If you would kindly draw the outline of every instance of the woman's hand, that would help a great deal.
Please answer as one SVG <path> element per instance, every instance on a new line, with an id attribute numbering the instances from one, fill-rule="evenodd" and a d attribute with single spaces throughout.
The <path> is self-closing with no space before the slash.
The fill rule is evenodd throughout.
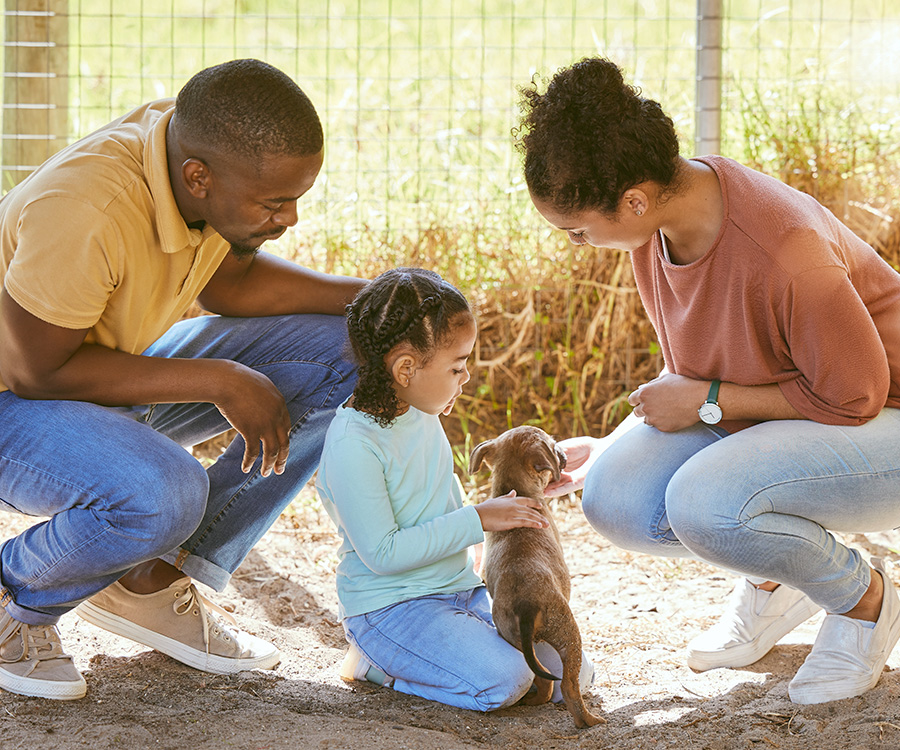
<path id="1" fill-rule="evenodd" d="M 694 380 L 677 374 L 665 373 L 638 388 L 628 396 L 628 402 L 634 409 L 634 415 L 643 418 L 644 423 L 664 432 L 674 432 L 691 426 L 699 421 L 698 409 L 707 397 L 709 386 L 709 381 Z"/>
<path id="2" fill-rule="evenodd" d="M 550 497 L 556 497 L 569 494 L 583 487 L 586 475 L 593 464 L 607 446 L 605 439 L 584 436 L 567 439 L 557 443 L 558 447 L 562 448 L 566 456 L 566 469 L 560 473 L 560 480 L 549 484 L 545 490 L 545 496 Z"/>
<path id="3" fill-rule="evenodd" d="M 485 531 L 502 531 L 517 528 L 545 528 L 549 526 L 549 522 L 539 511 L 542 507 L 542 502 L 526 497 L 518 497 L 513 489 L 509 494 L 489 499 L 475 506 L 481 520 L 482 526 Z"/>

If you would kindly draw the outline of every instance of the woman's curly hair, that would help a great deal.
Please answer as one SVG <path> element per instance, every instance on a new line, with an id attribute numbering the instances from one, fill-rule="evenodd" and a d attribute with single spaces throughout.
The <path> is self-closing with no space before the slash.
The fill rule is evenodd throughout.
<path id="1" fill-rule="evenodd" d="M 545 93 L 539 94 L 536 83 L 520 88 L 522 117 L 519 127 L 513 131 L 517 149 L 524 154 L 524 171 L 527 185 L 533 196 L 567 214 L 592 208 L 608 215 L 615 213 L 622 197 L 628 189 L 650 179 L 666 187 L 673 183 L 678 165 L 679 149 L 673 123 L 657 102 L 642 97 L 637 89 L 625 84 L 621 70 L 611 61 L 601 58 L 586 58 L 569 67 L 559 70 L 550 81 Z"/>
<path id="2" fill-rule="evenodd" d="M 368 414 L 382 427 L 388 427 L 398 415 L 399 403 L 393 385 L 393 378 L 385 363 L 385 357 L 397 344 L 407 343 L 427 360 L 461 322 L 458 318 L 459 313 L 472 313 L 463 294 L 433 271 L 419 268 L 396 268 L 383 273 L 367 284 L 346 308 L 349 338 L 358 366 L 358 380 L 354 392 L 354 407 Z"/>

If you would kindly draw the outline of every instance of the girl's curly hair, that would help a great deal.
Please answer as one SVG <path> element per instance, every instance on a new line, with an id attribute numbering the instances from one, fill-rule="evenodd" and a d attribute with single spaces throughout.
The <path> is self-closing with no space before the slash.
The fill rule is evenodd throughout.
<path id="1" fill-rule="evenodd" d="M 559 70 L 550 81 L 545 93 L 538 92 L 536 83 L 520 88 L 522 120 L 513 132 L 517 149 L 524 154 L 524 170 L 526 182 L 532 195 L 564 213 L 575 213 L 589 208 L 609 215 L 616 212 L 621 198 L 628 189 L 650 179 L 666 188 L 672 185 L 678 168 L 679 147 L 673 123 L 657 102 L 642 97 L 638 89 L 625 84 L 620 68 L 608 59 L 585 58 L 569 67 Z"/>
<path id="2" fill-rule="evenodd" d="M 460 291 L 432 271 L 419 268 L 396 268 L 383 273 L 367 284 L 346 308 L 349 338 L 358 366 L 358 380 L 354 392 L 354 407 L 367 413 L 382 427 L 388 427 L 398 415 L 399 403 L 393 385 L 393 378 L 385 363 L 385 357 L 397 344 L 407 343 L 427 360 L 460 323 L 458 315 L 464 312 L 472 314 L 468 303 Z"/>

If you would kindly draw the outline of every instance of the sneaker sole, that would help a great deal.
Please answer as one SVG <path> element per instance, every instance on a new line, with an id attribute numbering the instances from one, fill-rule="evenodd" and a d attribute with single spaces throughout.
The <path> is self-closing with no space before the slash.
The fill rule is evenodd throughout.
<path id="1" fill-rule="evenodd" d="M 28 697 L 36 697 L 57 700 L 74 700 L 82 698 L 86 695 L 86 684 L 84 680 L 76 681 L 59 681 L 43 680 L 15 675 L 0 668 L 0 688 L 9 692 Z"/>
<path id="2" fill-rule="evenodd" d="M 714 652 L 688 652 L 687 665 L 697 671 L 704 671 L 715 668 L 738 668 L 750 665 L 764 657 L 780 639 L 817 613 L 821 608 L 808 599 L 803 599 L 798 602 L 753 641 L 733 647 Z M 782 627 L 774 629 L 779 623 Z"/>
<path id="3" fill-rule="evenodd" d="M 207 653 L 191 647 L 181 642 L 145 628 L 117 615 L 98 607 L 88 600 L 81 603 L 75 610 L 82 619 L 103 629 L 159 651 L 182 663 L 205 672 L 217 674 L 230 674 L 255 669 L 269 669 L 278 664 L 281 658 L 280 652 L 273 647 L 273 652 L 253 658 L 230 658 Z"/>

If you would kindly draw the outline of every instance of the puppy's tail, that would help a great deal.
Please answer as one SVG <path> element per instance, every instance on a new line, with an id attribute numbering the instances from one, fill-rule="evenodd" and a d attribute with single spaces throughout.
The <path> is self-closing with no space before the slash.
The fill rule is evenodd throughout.
<path id="1" fill-rule="evenodd" d="M 543 613 L 537 605 L 531 602 L 521 602 L 513 609 L 519 621 L 521 648 L 527 664 L 537 676 L 550 680 L 560 680 L 560 678 L 550 673 L 537 659 L 534 649 L 534 634 L 540 629 Z"/>

